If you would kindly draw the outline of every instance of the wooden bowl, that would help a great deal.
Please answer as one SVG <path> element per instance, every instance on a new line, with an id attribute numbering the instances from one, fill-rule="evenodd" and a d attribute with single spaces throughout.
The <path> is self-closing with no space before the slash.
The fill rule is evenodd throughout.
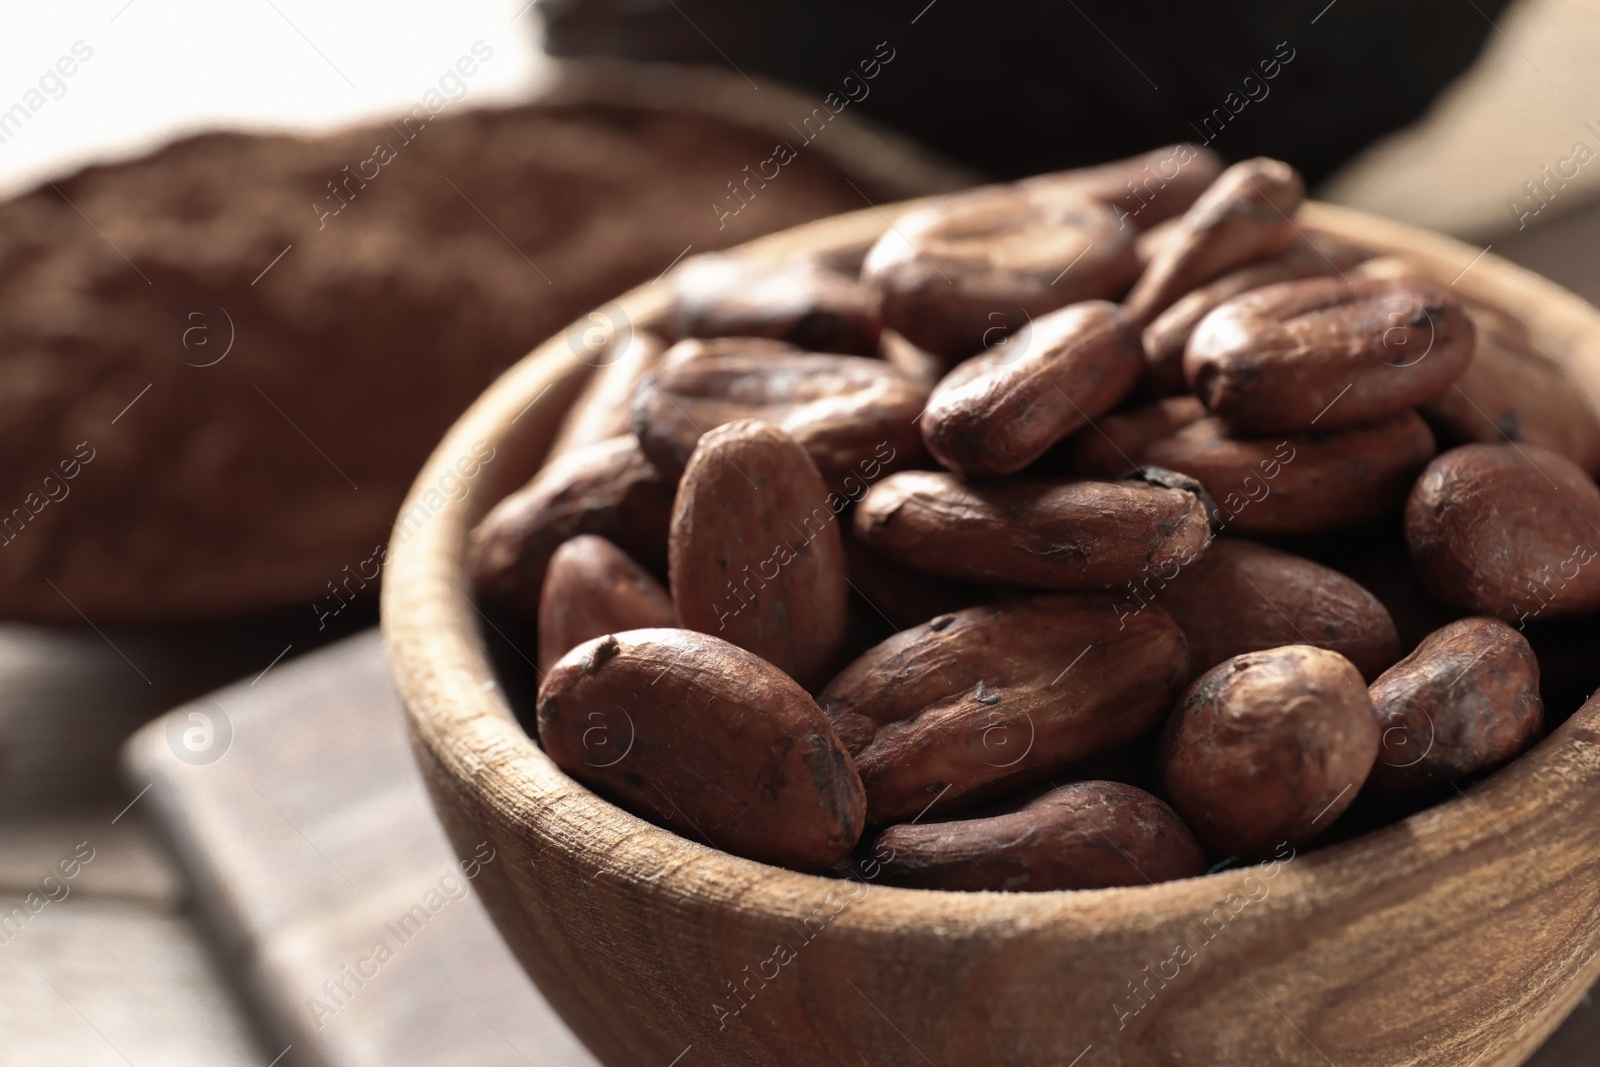
<path id="1" fill-rule="evenodd" d="M 530 475 L 589 370 L 565 336 L 553 338 L 508 372 L 458 421 L 420 474 L 401 517 L 384 584 L 383 625 L 420 766 L 452 843 L 463 857 L 487 840 L 498 855 L 475 882 L 500 931 L 544 994 L 600 1059 L 609 1065 L 986 1065 L 1439 1065 L 1489 1067 L 1522 1063 L 1583 996 L 1600 971 L 1600 700 L 1592 700 L 1535 749 L 1469 792 L 1379 832 L 1277 864 L 1145 887 L 1031 894 L 924 892 L 799 874 L 718 852 L 650 824 L 602 800 L 558 770 L 516 722 L 491 669 L 463 564 L 465 536 L 477 516 Z M 1457 290 L 1519 311 L 1541 348 L 1565 364 L 1581 392 L 1600 409 L 1600 312 L 1552 283 L 1453 240 L 1328 205 L 1306 205 L 1306 223 L 1377 251 L 1405 251 L 1458 278 Z M 865 248 L 903 206 L 831 218 L 746 245 L 742 253 L 760 259 Z M 642 285 L 606 310 L 645 326 L 662 314 L 666 286 Z M 456 500 L 457 462 L 476 448 L 495 452 Z"/>

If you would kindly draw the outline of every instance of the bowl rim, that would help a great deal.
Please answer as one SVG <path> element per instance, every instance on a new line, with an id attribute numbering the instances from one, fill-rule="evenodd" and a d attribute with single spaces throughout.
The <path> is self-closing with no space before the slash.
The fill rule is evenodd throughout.
<path id="1" fill-rule="evenodd" d="M 454 424 L 424 465 L 403 504 L 382 585 L 382 626 L 413 743 L 438 808 L 463 801 L 553 848 L 587 871 L 604 872 L 673 899 L 715 901 L 786 918 L 805 914 L 807 905 L 848 883 L 825 875 L 796 872 L 712 849 L 633 815 L 564 775 L 518 722 L 491 668 L 465 569 L 465 543 L 472 522 L 523 478 L 508 483 L 508 466 L 531 472 L 589 371 L 567 339 L 592 324 L 582 318 L 508 369 Z M 1231 870 L 1145 886 L 1018 893 L 914 889 L 872 884 L 873 904 L 852 908 L 847 918 L 860 932 L 896 932 L 910 914 L 941 925 L 947 934 L 974 937 L 1061 922 L 1114 934 L 1117 928 L 1137 927 L 1152 915 L 1214 899 L 1221 880 L 1241 873 Z M 1307 228 L 1354 240 L 1378 252 L 1398 251 L 1459 273 L 1451 284 L 1469 297 L 1511 306 L 1539 305 L 1542 317 L 1529 325 L 1541 347 L 1564 366 L 1593 409 L 1600 410 L 1600 360 L 1587 365 L 1577 356 L 1584 341 L 1600 340 L 1600 311 L 1548 280 L 1461 241 L 1343 207 L 1308 201 L 1299 217 Z M 1541 775 L 1576 730 L 1600 728 L 1600 702 L 1592 700 L 1534 748 L 1472 789 L 1396 823 L 1294 860 L 1298 886 L 1325 885 L 1330 868 L 1342 876 L 1421 840 L 1446 834 L 1484 816 L 1474 799 Z M 865 246 L 926 198 L 834 216 L 752 241 L 728 253 L 764 262 L 780 259 L 800 248 Z M 465 494 L 435 503 L 441 482 L 480 441 L 509 456 L 491 475 L 467 483 Z M 607 305 L 640 326 L 657 320 L 666 307 L 666 288 L 643 284 Z"/>

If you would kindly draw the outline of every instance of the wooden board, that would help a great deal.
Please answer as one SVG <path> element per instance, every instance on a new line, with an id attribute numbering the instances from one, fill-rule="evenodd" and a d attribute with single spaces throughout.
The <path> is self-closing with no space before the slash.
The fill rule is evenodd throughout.
<path id="1" fill-rule="evenodd" d="M 124 771 L 132 794 L 149 787 L 138 806 L 157 823 L 193 886 L 198 909 L 227 970 L 254 1006 L 276 1047 L 293 1044 L 290 1062 L 316 1067 L 537 1063 L 542 1067 L 591 1067 L 595 1062 L 543 1001 L 495 933 L 434 818 L 411 758 L 379 637 L 372 631 L 280 667 L 258 685 L 243 681 L 182 707 L 139 731 L 124 749 Z M 169 740 L 171 722 L 199 724 L 190 714 L 209 716 L 218 738 L 224 719 L 232 737 L 224 754 L 208 763 L 185 762 Z"/>

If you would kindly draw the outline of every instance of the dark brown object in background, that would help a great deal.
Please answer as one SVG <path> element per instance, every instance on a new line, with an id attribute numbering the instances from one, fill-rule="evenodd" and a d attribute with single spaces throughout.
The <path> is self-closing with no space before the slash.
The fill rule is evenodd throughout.
<path id="1" fill-rule="evenodd" d="M 1416 801 L 1434 800 L 1449 792 L 1451 786 L 1505 764 L 1537 740 L 1544 725 L 1539 666 L 1529 642 L 1517 631 L 1499 619 L 1480 616 L 1458 620 L 1428 636 L 1409 656 L 1385 672 L 1368 689 L 1381 729 L 1379 753 L 1366 787 L 1383 796 Z"/>
<path id="2" fill-rule="evenodd" d="M 919 421 L 928 451 L 946 468 L 972 477 L 1014 474 L 1033 462 L 1056 442 L 1110 410 L 1133 388 L 1144 368 L 1143 351 L 1138 336 L 1116 305 L 1106 301 L 1083 301 L 1039 317 L 998 347 L 971 357 L 946 375 L 932 392 Z"/>
<path id="3" fill-rule="evenodd" d="M 781 430 L 763 421 L 744 420 L 712 428 L 699 440 L 679 485 L 668 539 L 670 585 L 679 620 L 684 627 L 717 636 L 759 656 L 811 689 L 822 682 L 845 640 L 848 589 L 840 525 L 828 488 L 803 447 Z"/>
<path id="4" fill-rule="evenodd" d="M 652 332 L 632 329 L 631 325 L 608 336 L 584 359 L 597 367 L 566 415 L 545 459 L 546 463 L 568 452 L 632 433 L 631 401 L 640 380 L 654 370 L 666 349 L 665 341 Z M 604 330 L 604 326 L 597 322 L 594 328 Z"/>
<path id="5" fill-rule="evenodd" d="M 752 264 L 731 256 L 711 255 L 692 258 L 669 274 L 674 300 L 665 324 L 676 339 L 745 336 L 782 340 L 811 351 L 868 356 L 877 354 L 880 329 L 877 295 L 856 281 L 804 259 L 780 265 Z"/>
<path id="6" fill-rule="evenodd" d="M 496 376 L 538 342 L 629 285 L 655 276 L 689 245 L 708 250 L 858 206 L 876 183 L 846 171 L 826 144 L 785 166 L 783 186 L 750 203 L 719 229 L 707 195 L 772 149 L 770 124 L 729 108 L 727 118 L 638 104 L 552 103 L 398 119 L 312 138 L 215 132 L 187 138 L 136 160 L 87 169 L 0 204 L 0 458 L 0 515 L 13 516 L 82 442 L 97 454 L 60 501 L 40 508 L 0 556 L 0 616 L 98 623 L 227 616 L 316 600 L 326 584 L 385 540 L 415 473 L 446 427 Z M 378 170 L 375 144 L 393 153 Z"/>
<path id="7" fill-rule="evenodd" d="M 1416 475 L 1434 454 L 1434 440 L 1425 422 L 1412 411 L 1388 419 L 1327 434 L 1290 434 L 1257 438 L 1233 436 L 1224 420 L 1214 417 L 1197 420 L 1170 437 L 1151 442 L 1139 460 L 1196 477 L 1223 511 L 1222 524 L 1235 533 L 1266 535 L 1315 533 L 1356 525 L 1399 510 Z"/>
<path id="8" fill-rule="evenodd" d="M 871 548 L 900 563 L 952 579 L 1054 589 L 1105 589 L 1138 579 L 1152 569 L 1193 558 L 1209 539 L 1207 505 L 1197 493 L 1134 480 L 1114 482 L 1029 478 L 973 485 L 947 472 L 907 471 L 888 477 L 871 488 L 854 513 L 854 531 Z"/>
<path id="9" fill-rule="evenodd" d="M 852 591 L 879 623 L 887 623 L 896 631 L 921 624 L 936 616 L 961 610 L 989 599 L 983 587 L 948 580 L 898 564 L 863 544 L 852 530 L 845 529 L 843 539 L 848 577 Z"/>
<path id="10" fill-rule="evenodd" d="M 1184 630 L 1189 642 L 1191 669 L 1197 675 L 1234 656 L 1294 644 L 1306 644 L 1343 654 L 1370 682 L 1401 656 L 1395 625 L 1382 604 L 1371 593 L 1337 571 L 1288 552 L 1249 541 L 1220 537 L 1212 541 L 1201 555 L 1166 582 L 1161 575 L 1148 576 L 1136 584 L 1122 607 L 1136 611 L 1153 602 L 1168 612 Z"/>
<path id="11" fill-rule="evenodd" d="M 879 358 L 811 354 L 705 355 L 678 361 L 670 351 L 660 371 L 641 384 L 634 401 L 634 428 L 646 453 L 664 471 L 675 476 L 684 469 L 702 433 L 728 422 L 750 418 L 772 423 L 801 442 L 831 487 L 836 488 L 841 478 L 853 474 L 875 477 L 881 470 L 911 464 L 924 454 L 921 436 L 914 421 L 926 402 L 926 390 Z"/>
<path id="12" fill-rule="evenodd" d="M 661 568 L 666 564 L 668 530 L 676 485 L 650 463 L 631 434 L 573 452 L 545 467 L 523 487 L 497 504 L 472 531 L 467 545 L 467 567 L 479 594 L 486 602 L 530 618 L 536 615 L 549 561 L 561 544 L 580 534 L 597 534 L 614 542 L 630 556 L 648 567 Z"/>
<path id="13" fill-rule="evenodd" d="M 1162 746 L 1163 774 L 1175 808 L 1214 854 L 1252 859 L 1267 855 L 1283 842 L 1296 847 L 1325 831 L 1358 794 L 1371 769 L 1379 747 L 1379 727 L 1360 672 L 1341 655 L 1303 644 L 1238 656 L 1205 672 L 1179 700 L 1167 727 Z"/>
<path id="14" fill-rule="evenodd" d="M 677 625 L 672 600 L 661 583 L 609 541 L 596 535 L 583 535 L 563 543 L 551 557 L 543 587 L 538 616 L 538 666 L 543 671 L 576 645 L 614 632 Z"/>
<path id="15" fill-rule="evenodd" d="M 1146 453 L 1154 442 L 1171 437 L 1183 428 L 1208 416 L 1205 407 L 1196 397 L 1186 395 L 1166 398 L 1146 406 L 1126 409 L 1099 419 L 1093 426 L 1085 427 L 1066 440 L 1046 458 L 1044 466 L 1059 473 L 1094 478 L 1119 478 L 1143 465 Z"/>
<path id="16" fill-rule="evenodd" d="M 757 656 L 713 636 L 681 629 L 652 629 L 605 636 L 574 649 L 549 671 L 538 697 L 538 736 L 546 752 L 564 771 L 639 815 L 713 848 L 802 870 L 822 870 L 849 853 L 861 836 L 865 804 L 861 782 L 848 755 L 815 702 L 794 680 Z"/>
<path id="17" fill-rule="evenodd" d="M 1159 799 L 1137 788 L 1112 781 L 1086 781 L 1058 787 L 1009 814 L 955 821 L 891 826 L 878 837 L 873 855 L 881 856 L 885 882 L 902 886 L 951 890 L 1038 891 L 1088 889 L 1150 884 L 1206 873 L 1206 856 L 1178 815 Z"/>
<path id="18" fill-rule="evenodd" d="M 1536 446 L 1472 444 L 1441 454 L 1419 477 L 1405 508 L 1405 529 L 1412 560 L 1425 587 L 1444 604 L 1498 617 L 1516 624 L 1591 614 L 1600 609 L 1600 488 L 1571 460 Z"/>
<path id="19" fill-rule="evenodd" d="M 1193 330 L 1184 355 L 1184 378 L 1209 409 L 1243 433 L 1332 431 L 1390 416 L 1440 395 L 1462 374 L 1473 355 L 1474 331 L 1463 305 L 1446 288 L 1418 276 L 1406 279 L 1325 277 L 1278 283 L 1239 296 L 1212 310 Z"/>
<path id="20" fill-rule="evenodd" d="M 867 791 L 870 822 L 909 820 L 937 800 L 943 813 L 1039 780 L 1072 763 L 1127 743 L 1157 724 L 1188 676 L 1186 642 L 1176 622 L 1155 608 L 1121 626 L 1111 597 L 1101 594 L 1055 594 L 977 607 L 939 617 L 889 639 L 868 652 L 833 679 L 817 698 L 855 760 Z"/>
<path id="21" fill-rule="evenodd" d="M 1142 336 L 1148 364 L 1143 385 L 1149 395 L 1166 396 L 1184 393 L 1188 388 L 1183 371 L 1184 354 L 1189 339 L 1198 323 L 1215 308 L 1239 295 L 1267 285 L 1314 276 L 1339 273 L 1341 267 L 1353 266 L 1358 253 L 1349 253 L 1335 259 L 1308 240 L 1300 239 L 1280 256 L 1238 268 L 1190 291 L 1172 303 L 1145 328 Z"/>
<path id="22" fill-rule="evenodd" d="M 1280 254 L 1294 244 L 1300 235 L 1291 220 L 1304 197 L 1304 182 L 1291 166 L 1276 159 L 1257 158 L 1237 163 L 1225 170 L 1183 215 L 1183 237 L 1164 242 L 1125 300 L 1129 316 L 1141 329 L 1185 293 L 1241 265 Z"/>
<path id="23" fill-rule="evenodd" d="M 999 348 L 1035 317 L 1080 301 L 1119 297 L 1138 273 L 1132 228 L 1121 224 L 1113 208 L 1071 189 L 1037 184 L 1030 186 L 991 186 L 946 197 L 906 211 L 870 250 L 862 266 L 862 281 L 881 295 L 881 321 L 917 345 L 946 359 L 960 359 L 986 348 Z"/>

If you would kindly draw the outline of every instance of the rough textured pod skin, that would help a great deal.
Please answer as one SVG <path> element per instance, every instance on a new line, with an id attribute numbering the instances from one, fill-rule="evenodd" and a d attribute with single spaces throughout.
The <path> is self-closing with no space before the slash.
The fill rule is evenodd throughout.
<path id="1" fill-rule="evenodd" d="M 643 383 L 634 397 L 634 425 L 644 451 L 663 470 L 675 476 L 684 469 L 701 433 L 728 422 L 751 418 L 773 423 L 800 442 L 830 485 L 848 474 L 859 473 L 870 479 L 885 467 L 913 462 L 925 455 L 920 433 L 914 422 L 926 403 L 928 390 L 877 358 L 805 354 L 786 355 L 776 351 L 760 355 L 707 354 L 675 362 L 670 351 L 661 370 Z"/>
<path id="2" fill-rule="evenodd" d="M 1039 891 L 1089 889 L 1150 884 L 1204 874 L 1207 868 L 1205 853 L 1177 814 L 1161 800 L 1138 788 L 1113 781 L 1084 781 L 1058 787 L 1009 814 L 955 821 L 896 825 L 882 832 L 874 846 L 874 856 L 881 856 L 886 882 L 918 888 L 978 891 Z"/>
<path id="3" fill-rule="evenodd" d="M 814 701 L 792 679 L 758 657 L 718 638 L 688 630 L 646 629 L 605 636 L 574 648 L 549 671 L 538 693 L 538 735 L 545 750 L 563 771 L 638 815 L 729 853 L 803 870 L 821 870 L 847 855 L 858 841 L 864 825 L 864 794 L 852 761 Z"/>
<path id="4" fill-rule="evenodd" d="M 575 451 L 548 464 L 523 487 L 497 504 L 471 532 L 468 544 L 468 570 L 483 600 L 530 618 L 536 615 L 550 557 L 563 542 L 582 534 L 596 534 L 611 540 L 630 556 L 650 567 L 663 566 L 675 484 L 648 461 L 631 434 Z"/>
<path id="5" fill-rule="evenodd" d="M 901 563 L 952 579 L 1054 589 L 1110 588 L 1138 578 L 1146 569 L 1189 557 L 1200 550 L 1208 538 L 1207 504 L 1195 493 L 1133 481 L 1113 482 L 1031 479 L 973 485 L 944 472 L 905 471 L 886 478 L 868 491 L 854 514 L 855 532 L 868 546 Z"/>
<path id="6" fill-rule="evenodd" d="M 1522 634 L 1500 619 L 1480 616 L 1457 620 L 1428 636 L 1411 654 L 1381 675 L 1368 690 L 1382 729 L 1379 753 L 1366 787 L 1377 795 L 1416 801 L 1435 800 L 1457 783 L 1507 763 L 1534 742 L 1543 731 L 1544 709 L 1540 693 L 1540 670 L 1534 651 Z"/>
<path id="7" fill-rule="evenodd" d="M 1235 437 L 1220 418 L 1205 418 L 1188 425 L 1170 437 L 1155 441 L 1136 459 L 1190 475 L 1203 484 L 1220 508 L 1219 527 L 1240 534 L 1272 535 L 1317 533 L 1357 525 L 1400 509 L 1413 480 L 1434 454 L 1434 439 L 1424 420 L 1409 410 L 1388 419 L 1327 434 L 1290 434 L 1260 438 Z"/>
<path id="8" fill-rule="evenodd" d="M 1440 395 L 1463 373 L 1472 357 L 1475 332 L 1464 307 L 1444 286 L 1419 278 L 1329 278 L 1278 283 L 1244 294 L 1215 308 L 1195 327 L 1183 359 L 1186 380 L 1208 408 L 1245 433 L 1262 433 L 1338 429 L 1392 415 Z"/>
<path id="9" fill-rule="evenodd" d="M 1099 419 L 1093 426 L 1080 429 L 1048 457 L 1049 470 L 1063 474 L 1094 478 L 1118 478 L 1139 467 L 1150 446 L 1155 442 L 1172 436 L 1185 427 L 1208 416 L 1204 405 L 1193 396 L 1174 396 L 1141 407 L 1128 409 Z"/>
<path id="10" fill-rule="evenodd" d="M 669 542 L 669 582 L 682 626 L 715 635 L 756 654 L 807 686 L 821 683 L 845 639 L 848 583 L 837 513 L 846 503 L 830 492 L 802 447 L 776 427 L 752 419 L 717 426 L 700 439 L 680 484 L 672 515 Z"/>
<path id="11" fill-rule="evenodd" d="M 631 401 L 639 382 L 656 368 L 668 346 L 661 338 L 649 331 L 629 329 L 624 333 L 615 334 L 596 347 L 589 358 L 598 367 L 568 413 L 551 447 L 547 462 L 572 451 L 632 433 Z"/>
<path id="12" fill-rule="evenodd" d="M 1189 644 L 1192 669 L 1198 674 L 1234 656 L 1300 642 L 1333 651 L 1347 657 L 1370 682 L 1401 656 L 1395 623 L 1381 602 L 1359 584 L 1335 570 L 1294 554 L 1252 542 L 1225 537 L 1214 539 L 1202 554 L 1166 582 L 1161 574 L 1147 576 L 1132 588 L 1122 604 L 1135 612 L 1153 602 L 1167 611 L 1183 628 Z"/>
<path id="13" fill-rule="evenodd" d="M 1174 807 L 1214 855 L 1254 858 L 1266 855 L 1282 843 L 1301 845 L 1329 827 L 1358 794 L 1372 767 L 1379 748 L 1379 725 L 1359 671 L 1339 654 L 1303 644 L 1238 656 L 1205 672 L 1179 700 L 1162 739 L 1161 768 Z"/>
<path id="14" fill-rule="evenodd" d="M 1302 239 L 1278 257 L 1239 267 L 1183 295 L 1158 315 L 1143 331 L 1142 337 L 1147 361 L 1144 388 L 1152 396 L 1170 396 L 1188 391 L 1183 371 L 1183 358 L 1188 341 L 1198 323 L 1215 308 L 1240 295 L 1268 285 L 1310 277 L 1336 274 L 1341 269 L 1354 265 L 1354 253 L 1325 252 L 1308 240 Z"/>
<path id="15" fill-rule="evenodd" d="M 1446 452 L 1430 463 L 1417 481 L 1405 508 L 1407 546 L 1418 574 L 1430 594 L 1445 604 L 1520 624 L 1590 614 L 1600 609 L 1600 566 L 1595 563 L 1600 543 L 1600 488 L 1571 460 L 1535 446 L 1472 444 Z"/>
<path id="16" fill-rule="evenodd" d="M 662 584 L 609 541 L 596 535 L 582 535 L 564 543 L 552 556 L 543 586 L 538 615 L 538 661 L 542 671 L 580 643 L 618 631 L 677 626 L 672 600 Z"/>
<path id="17" fill-rule="evenodd" d="M 1074 193 L 1107 203 L 1117 212 L 1118 219 L 1144 232 L 1185 212 L 1220 175 L 1225 165 L 1221 157 L 1210 149 L 1182 141 L 1122 160 L 1024 179 L 1016 185 L 1027 191 Z"/>
<path id="18" fill-rule="evenodd" d="M 869 356 L 877 352 L 880 328 L 877 295 L 858 282 L 805 259 L 781 265 L 755 265 L 726 255 L 695 257 L 671 274 L 674 303 L 666 321 L 676 338 L 761 337 L 784 341 L 811 351 Z"/>
<path id="19" fill-rule="evenodd" d="M 1112 207 L 1073 191 L 1037 186 L 1032 192 L 1013 186 L 993 186 L 954 195 L 905 213 L 868 253 L 862 268 L 862 281 L 882 296 L 882 322 L 922 348 L 948 359 L 959 359 L 993 345 L 1026 326 L 1032 318 L 1079 301 L 1119 297 L 1138 272 L 1132 227 L 1122 227 Z"/>
<path id="20" fill-rule="evenodd" d="M 1291 166 L 1275 159 L 1257 158 L 1239 162 L 1225 170 L 1183 215 L 1184 236 L 1164 244 L 1124 301 L 1130 316 L 1142 329 L 1185 293 L 1237 267 L 1281 253 L 1301 238 L 1291 220 L 1304 197 L 1304 182 Z"/>
<path id="21" fill-rule="evenodd" d="M 953 370 L 934 389 L 919 423 L 929 452 L 951 471 L 976 476 L 1007 475 L 1024 469 L 1059 440 L 1110 410 L 1133 388 L 1143 370 L 1143 352 L 1139 338 L 1116 305 L 1106 301 L 1084 301 L 1037 318 L 999 349 L 973 356 Z"/>
<path id="22" fill-rule="evenodd" d="M 1182 631 L 1164 612 L 1153 608 L 1121 627 L 1111 598 L 1101 594 L 1054 594 L 967 609 L 897 634 L 864 654 L 829 683 L 818 699 L 855 760 L 868 794 L 868 820 L 877 823 L 911 819 L 938 800 L 938 815 L 1046 777 L 1069 763 L 1114 749 L 1155 726 L 1188 676 L 1188 655 Z"/>

